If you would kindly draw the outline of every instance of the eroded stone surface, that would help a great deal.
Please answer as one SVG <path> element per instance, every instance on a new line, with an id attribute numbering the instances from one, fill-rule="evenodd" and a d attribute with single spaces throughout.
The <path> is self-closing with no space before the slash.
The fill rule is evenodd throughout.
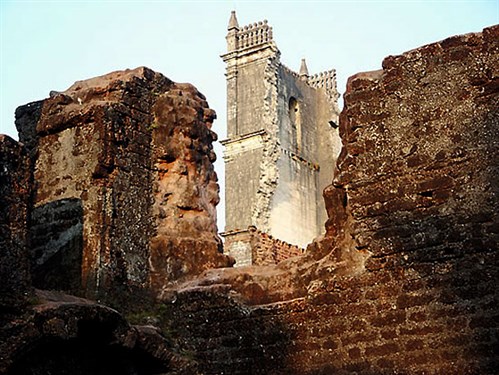
<path id="1" fill-rule="evenodd" d="M 15 375 L 40 373 L 75 374 L 156 374 L 160 373 L 189 374 L 197 374 L 196 363 L 180 356 L 172 351 L 171 345 L 154 327 L 142 326 L 132 326 L 116 311 L 90 301 L 54 292 L 38 291 L 36 303 L 26 311 L 23 317 L 12 321 L 7 325 L 2 326 L 0 332 L 0 373 Z"/>
<path id="2" fill-rule="evenodd" d="M 20 107 L 15 115 L 21 140 L 25 141 L 33 161 L 35 186 L 32 230 L 33 250 L 41 255 L 34 257 L 42 262 L 36 267 L 57 269 L 74 270 L 68 280 L 36 278 L 37 287 L 53 288 L 56 283 L 63 289 L 93 297 L 108 298 L 112 289 L 114 298 L 129 298 L 129 293 L 154 291 L 164 285 L 209 268 L 230 265 L 229 259 L 220 253 L 220 240 L 217 234 L 215 206 L 218 202 L 218 185 L 212 162 L 216 159 L 211 144 L 217 137 L 210 129 L 215 115 L 204 98 L 192 85 L 174 83 L 162 75 L 145 68 L 137 68 L 77 82 L 64 92 L 55 94 L 43 101 Z M 39 231 L 47 237 L 39 242 Z"/>
<path id="3" fill-rule="evenodd" d="M 195 352 L 205 373 L 240 373 L 305 374 L 456 373 L 493 374 L 499 366 L 498 339 L 499 294 L 496 285 L 499 278 L 498 237 L 498 175 L 499 27 L 495 26 L 478 33 L 454 37 L 385 59 L 382 71 L 363 73 L 350 78 L 340 123 L 343 146 L 333 184 L 324 191 L 329 218 L 326 235 L 310 245 L 305 256 L 286 261 L 275 267 L 249 268 L 208 271 L 204 277 L 165 294 L 181 344 Z"/>
<path id="4" fill-rule="evenodd" d="M 44 372 L 70 368 L 80 361 L 72 347 L 94 360 L 114 342 L 113 363 L 131 373 L 142 367 L 137 351 L 145 355 L 149 363 L 165 366 L 145 373 L 174 370 L 210 374 L 380 374 L 384 373 L 491 374 L 498 369 L 499 273 L 498 243 L 498 135 L 499 25 L 475 34 L 455 37 L 385 59 L 382 71 L 362 73 L 349 79 L 340 125 L 343 146 L 333 184 L 324 191 L 328 218 L 326 234 L 309 245 L 306 255 L 285 261 L 276 266 L 210 270 L 196 280 L 161 288 L 162 306 L 147 318 L 159 325 L 182 353 L 191 353 L 200 368 L 171 354 L 164 340 L 153 327 L 132 328 L 116 311 L 81 299 L 42 291 L 19 319 L 1 319 L 0 372 L 17 362 L 10 370 L 23 373 L 27 366 Z M 169 186 L 178 183 L 190 198 L 197 195 L 182 179 L 193 170 L 176 163 L 177 159 L 198 160 L 197 143 L 185 140 L 187 134 L 197 140 L 189 119 L 213 117 L 213 113 L 204 110 L 194 111 L 186 103 L 203 102 L 203 98 L 185 88 L 187 98 L 176 98 L 180 114 L 148 112 L 149 102 L 132 100 L 151 82 L 180 87 L 144 69 L 140 76 L 124 74 L 122 94 L 134 115 L 121 116 L 108 107 L 77 114 L 91 95 L 51 97 L 47 108 L 43 102 L 29 105 L 17 113 L 30 155 L 38 164 L 37 151 L 55 170 L 63 164 L 70 173 L 60 175 L 57 196 L 65 200 L 67 191 L 79 191 L 85 219 L 87 203 L 101 216 L 88 218 L 98 227 L 116 233 L 116 239 L 104 234 L 118 245 L 109 265 L 113 280 L 129 286 L 128 262 L 131 255 L 143 261 L 141 253 L 127 253 L 126 241 L 117 237 L 128 227 L 137 230 L 130 218 L 143 213 L 132 199 L 146 199 L 133 193 L 136 181 L 128 175 L 143 159 L 159 163 L 139 177 L 150 182 L 148 193 L 151 218 L 140 223 L 153 230 L 157 257 L 183 249 L 180 259 L 195 247 L 205 261 L 200 242 L 211 238 L 208 222 L 197 216 L 205 203 L 214 200 L 209 188 L 199 203 L 168 193 Z M 158 150 L 143 146 L 155 140 L 154 132 L 170 122 L 153 121 L 170 116 L 183 126 L 172 129 L 173 145 L 164 137 Z M 175 238 L 175 227 L 187 234 L 182 217 L 193 217 L 192 228 L 204 228 L 205 236 Z M 74 115 L 87 119 L 73 128 L 55 108 L 63 102 Z M 67 150 L 80 150 L 87 142 L 99 156 L 85 161 Z M 39 205 L 51 202 L 51 185 L 39 185 L 36 192 Z M 70 182 L 75 162 L 91 181 Z M 95 186 L 114 193 L 100 195 L 95 207 L 88 195 Z M 95 124 L 115 125 L 123 131 L 99 132 Z M 54 350 L 46 354 L 47 339 L 54 349 L 68 350 L 52 362 Z M 164 264 L 170 275 L 185 271 L 181 263 L 170 269 L 167 256 Z M 130 207 L 130 216 L 123 216 L 109 208 Z M 167 89 L 157 101 L 147 95 L 151 104 L 169 100 Z M 151 133 L 132 130 L 145 124 L 151 124 Z M 93 91 L 105 96 L 112 98 L 115 90 Z M 101 142 L 101 135 L 117 134 L 111 141 Z M 138 150 L 139 157 L 122 151 L 128 147 Z M 55 116 L 53 123 L 43 118 L 46 110 Z M 48 136 L 52 138 L 53 154 L 47 152 Z M 36 130 L 29 126 L 31 115 L 36 119 Z M 194 147 L 188 151 L 178 145 L 185 142 Z M 39 168 L 34 175 L 45 184 Z M 119 206 L 105 206 L 122 198 Z M 77 130 L 91 137 L 80 139 Z M 180 169 L 180 176 L 167 174 Z M 183 215 L 192 209 L 194 216 Z M 95 373 L 85 368 L 80 373 Z"/>
<path id="5" fill-rule="evenodd" d="M 31 283 L 27 242 L 27 223 L 31 185 L 29 169 L 29 160 L 25 147 L 8 136 L 0 135 L 0 297 L 0 313 L 15 310 L 27 303 L 31 288 Z"/>

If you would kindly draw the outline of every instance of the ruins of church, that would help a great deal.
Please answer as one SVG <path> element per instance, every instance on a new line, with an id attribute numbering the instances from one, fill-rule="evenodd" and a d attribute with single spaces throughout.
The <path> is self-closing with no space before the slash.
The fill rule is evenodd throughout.
<path id="1" fill-rule="evenodd" d="M 303 254 L 270 267 L 231 267 L 233 259 L 222 254 L 215 216 L 219 190 L 213 164 L 215 133 L 211 130 L 215 115 L 203 94 L 190 84 L 179 84 L 143 66 L 77 82 L 62 93 L 18 107 L 15 118 L 20 142 L 0 134 L 0 375 L 50 374 L 69 375 L 119 374 L 170 375 L 329 374 L 497 374 L 499 366 L 499 182 L 499 110 L 499 24 L 479 32 L 450 37 L 383 60 L 381 70 L 355 74 L 348 79 L 339 123 L 342 149 L 335 166 L 334 180 L 325 188 L 323 197 L 328 214 L 325 235 L 314 239 Z M 314 178 L 327 168 L 309 147 L 317 140 L 305 125 L 315 123 L 319 133 L 327 116 L 318 110 L 313 122 L 307 95 L 316 92 L 281 66 L 268 27 L 264 23 L 245 29 L 267 43 L 267 49 L 253 48 L 269 56 L 240 67 L 233 85 L 258 67 L 266 79 L 245 79 L 268 89 L 262 97 L 257 88 L 231 92 L 255 107 L 247 112 L 233 107 L 226 156 L 230 174 L 245 188 L 257 183 L 250 194 L 235 207 L 246 221 L 239 224 L 230 216 L 228 223 L 243 230 L 230 232 L 225 239 L 252 247 L 251 264 L 269 264 L 295 252 L 300 247 L 283 241 L 286 223 L 302 218 L 290 210 L 310 193 L 302 186 L 285 213 L 281 198 L 304 178 L 305 161 L 318 163 Z M 232 41 L 246 45 L 245 30 L 239 31 L 234 15 L 230 31 L 241 37 Z M 287 113 L 291 97 L 295 98 L 298 112 Z M 290 224 L 298 235 L 301 223 Z M 239 48 L 232 53 L 246 58 Z M 252 167 L 261 174 L 248 175 Z"/>
<path id="2" fill-rule="evenodd" d="M 229 21 L 227 38 L 227 53 L 221 56 L 226 65 L 227 93 L 227 139 L 221 142 L 225 147 L 224 155 L 226 174 L 225 181 L 226 219 L 224 252 L 236 259 L 236 266 L 256 264 L 276 263 L 284 256 L 278 253 L 284 248 L 290 250 L 288 255 L 296 255 L 315 238 L 323 233 L 327 215 L 322 197 L 323 189 L 331 183 L 335 162 L 342 146 L 337 128 L 338 116 L 336 73 L 332 70 L 310 76 L 305 61 L 303 60 L 298 74 L 281 63 L 279 50 L 273 38 L 272 30 L 266 20 L 240 28 L 234 10 Z M 270 238 L 280 242 L 275 254 L 257 254 L 260 244 Z"/>

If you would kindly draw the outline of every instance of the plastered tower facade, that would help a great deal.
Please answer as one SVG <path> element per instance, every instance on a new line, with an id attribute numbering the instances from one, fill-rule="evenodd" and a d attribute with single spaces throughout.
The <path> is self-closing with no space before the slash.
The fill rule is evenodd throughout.
<path id="1" fill-rule="evenodd" d="M 323 189 L 331 183 L 335 161 L 339 153 L 341 145 L 337 127 L 338 117 L 336 78 L 334 70 L 310 76 L 305 61 L 302 61 L 299 73 L 294 72 L 280 63 L 280 52 L 273 39 L 272 29 L 266 21 L 239 27 L 235 12 L 231 13 L 227 37 L 227 53 L 221 56 L 226 64 L 227 90 L 227 139 L 223 141 L 226 172 L 225 190 L 226 206 L 225 251 L 236 259 L 236 266 L 253 264 L 253 252 L 250 233 L 252 228 L 293 245 L 304 247 L 322 233 L 327 216 L 322 195 Z"/>

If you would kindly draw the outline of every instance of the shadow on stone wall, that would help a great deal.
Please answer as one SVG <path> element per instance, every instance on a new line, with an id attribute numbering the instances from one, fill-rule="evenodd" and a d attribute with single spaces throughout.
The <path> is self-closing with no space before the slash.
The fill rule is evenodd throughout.
<path id="1" fill-rule="evenodd" d="M 358 74 L 350 79 L 340 120 L 340 130 L 344 147 L 338 163 L 338 174 L 326 195 L 329 218 L 326 237 L 310 245 L 305 256 L 291 259 L 275 267 L 208 271 L 204 278 L 182 286 L 174 297 L 166 299 L 175 305 L 171 313 L 181 340 L 189 345 L 206 374 L 228 373 L 243 374 L 417 374 L 494 374 L 499 366 L 498 215 L 498 138 L 497 79 L 499 26 L 480 33 L 450 38 L 385 60 L 382 71 Z"/>
<path id="2" fill-rule="evenodd" d="M 329 316 L 332 327 L 338 323 L 337 312 L 341 315 L 343 329 L 333 333 L 334 355 L 318 355 L 305 373 L 336 373 L 356 371 L 367 374 L 427 371 L 431 373 L 493 374 L 499 366 L 499 292 L 496 286 L 499 279 L 498 236 L 498 143 L 499 114 L 497 109 L 498 79 L 490 70 L 498 64 L 497 26 L 480 33 L 455 37 L 384 60 L 382 72 L 363 73 L 350 78 L 340 121 L 344 146 L 335 183 L 346 191 L 352 220 L 346 228 L 356 251 L 369 251 L 364 271 L 356 275 L 318 280 L 311 307 L 320 315 Z M 322 342 L 324 334 L 319 331 L 312 340 Z M 307 323 L 314 325 L 317 317 Z"/>
<path id="3" fill-rule="evenodd" d="M 112 344 L 111 327 L 91 321 L 82 321 L 79 328 L 80 334 L 78 338 L 70 340 L 64 340 L 60 338 L 46 337 L 35 343 L 32 348 L 16 361 L 16 365 L 7 374 L 12 375 L 51 374 L 93 375 L 98 374 L 102 375 L 121 374 L 154 374 L 166 372 L 166 368 L 143 353 L 133 351 L 125 347 Z"/>
<path id="4" fill-rule="evenodd" d="M 79 198 L 57 200 L 34 208 L 31 217 L 31 225 L 29 229 L 29 247 L 31 254 L 31 265 L 33 284 L 38 289 L 61 290 L 75 294 L 81 294 L 81 277 L 83 242 L 83 206 Z"/>
<path id="5" fill-rule="evenodd" d="M 29 161 L 26 151 L 21 145 L 8 136 L 0 135 L 0 297 L 0 318 L 1 322 L 7 314 L 19 312 L 28 302 L 31 291 L 31 283 L 27 244 L 27 232 L 26 228 L 30 194 Z"/>
<path id="6" fill-rule="evenodd" d="M 271 374 L 278 373 L 283 367 L 290 342 L 290 336 L 285 324 L 274 315 L 275 309 L 268 310 L 264 308 L 254 309 L 238 303 L 221 291 L 215 292 L 209 288 L 205 290 L 201 289 L 194 291 L 190 290 L 185 293 L 176 293 L 169 302 L 165 302 L 162 307 L 164 309 L 163 332 L 169 332 L 172 338 L 181 349 L 192 356 L 200 365 L 200 371 L 204 374 Z"/>
<path id="7" fill-rule="evenodd" d="M 0 372 L 12 375 L 45 374 L 76 374 L 80 375 L 101 374 L 153 374 L 174 372 L 181 374 L 196 374 L 195 365 L 176 356 L 170 349 L 169 343 L 152 327 L 133 327 L 115 310 L 81 299 L 54 292 L 37 291 L 37 305 L 32 308 L 30 316 L 18 321 L 8 327 L 3 327 L 0 348 L 1 357 Z"/>

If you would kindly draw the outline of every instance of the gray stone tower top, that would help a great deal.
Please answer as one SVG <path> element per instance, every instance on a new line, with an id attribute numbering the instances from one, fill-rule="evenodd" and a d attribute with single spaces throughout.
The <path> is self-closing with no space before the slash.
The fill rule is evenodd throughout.
<path id="1" fill-rule="evenodd" d="M 236 258 L 236 265 L 252 264 L 253 254 L 248 228 L 254 228 L 293 245 L 304 247 L 323 231 L 326 215 L 321 191 L 332 181 L 334 164 L 341 146 L 337 129 L 333 129 L 329 124 L 337 122 L 338 113 L 335 71 L 310 76 L 304 58 L 298 74 L 281 64 L 279 51 L 273 39 L 272 28 L 264 21 L 240 27 L 233 11 L 229 21 L 227 37 L 227 53 L 221 56 L 226 64 L 227 90 L 227 139 L 221 142 L 225 147 L 224 157 L 226 168 L 226 210 L 225 251 Z"/>
<path id="2" fill-rule="evenodd" d="M 273 42 L 272 28 L 268 24 L 267 20 L 262 21 L 239 28 L 239 24 L 236 15 L 235 11 L 232 11 L 228 26 L 228 33 L 226 37 L 227 41 L 227 50 L 229 53 L 236 50 L 242 50 Z"/>
<path id="3" fill-rule="evenodd" d="M 228 29 L 229 31 L 233 29 L 235 29 L 239 30 L 239 25 L 237 20 L 236 13 L 235 11 L 231 11 L 231 16 L 229 22 Z"/>
<path id="4" fill-rule="evenodd" d="M 308 68 L 306 64 L 305 58 L 304 58 L 302 59 L 301 60 L 301 64 L 300 68 L 299 73 L 300 78 L 307 80 L 309 76 Z"/>

